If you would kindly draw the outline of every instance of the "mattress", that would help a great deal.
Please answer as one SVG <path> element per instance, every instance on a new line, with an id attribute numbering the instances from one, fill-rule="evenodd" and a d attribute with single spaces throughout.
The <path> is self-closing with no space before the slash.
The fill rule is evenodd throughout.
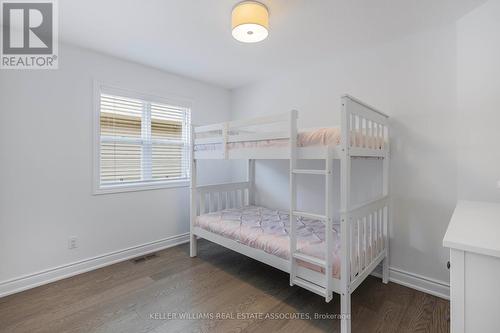
<path id="1" fill-rule="evenodd" d="M 341 131 L 339 127 L 330 127 L 328 128 L 322 128 L 303 130 L 299 130 L 297 137 L 297 147 L 323 146 L 336 146 L 341 144 Z M 256 148 L 283 147 L 288 147 L 289 139 L 271 139 L 269 140 L 265 140 L 249 141 L 228 143 L 227 146 L 229 150 L 233 149 Z M 383 141 L 382 139 L 373 136 L 367 135 L 361 132 L 357 132 L 351 136 L 352 145 L 359 147 L 368 146 L 375 146 L 382 149 Z M 197 151 L 217 150 L 222 149 L 222 145 L 220 142 L 215 144 L 196 144 L 194 148 Z M 210 137 L 210 133 L 208 136 L 201 136 L 204 137 Z M 239 133 L 229 133 L 235 135 Z"/>
<path id="2" fill-rule="evenodd" d="M 290 243 L 289 231 L 290 225 L 288 212 L 257 206 L 246 206 L 242 208 L 228 209 L 198 216 L 196 220 L 195 225 L 211 232 L 233 240 L 250 247 L 261 250 L 289 261 L 290 257 L 289 241 Z M 324 260 L 325 256 L 325 225 L 322 221 L 303 218 L 297 218 L 297 251 Z M 332 230 L 333 236 L 333 251 L 332 255 L 333 271 L 333 276 L 339 279 L 340 271 L 340 226 L 337 222 Z M 298 265 L 320 272 L 324 273 L 324 269 L 307 262 L 298 261 Z"/>

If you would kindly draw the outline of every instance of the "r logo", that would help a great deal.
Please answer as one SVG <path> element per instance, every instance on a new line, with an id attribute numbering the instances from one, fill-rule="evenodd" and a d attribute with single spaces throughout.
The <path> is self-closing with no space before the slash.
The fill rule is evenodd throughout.
<path id="1" fill-rule="evenodd" d="M 6 2 L 2 2 L 3 40 L 3 55 L 53 54 L 53 3 L 49 2 Z"/>

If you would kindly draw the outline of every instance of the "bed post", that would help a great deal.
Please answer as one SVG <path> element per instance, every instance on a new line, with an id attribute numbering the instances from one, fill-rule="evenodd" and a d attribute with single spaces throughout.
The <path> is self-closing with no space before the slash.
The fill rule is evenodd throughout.
<path id="1" fill-rule="evenodd" d="M 195 234 L 193 233 L 196 216 L 197 213 L 196 206 L 197 195 L 196 190 L 197 185 L 196 181 L 197 173 L 197 163 L 194 157 L 194 142 L 195 138 L 194 127 L 193 125 L 191 128 L 191 156 L 190 154 L 191 162 L 191 173 L 190 196 L 190 257 L 197 257 L 197 239 Z"/>
<path id="2" fill-rule="evenodd" d="M 325 214 L 327 218 L 326 222 L 326 255 L 325 253 L 326 268 L 325 273 L 326 277 L 326 295 L 325 299 L 328 303 L 333 297 L 333 262 L 332 258 L 333 248 L 333 211 L 332 207 L 333 197 L 333 176 L 332 178 L 333 161 L 330 148 L 328 148 L 327 157 L 325 161 L 325 180 L 326 184 L 325 189 Z"/>
<path id="3" fill-rule="evenodd" d="M 294 285 L 296 274 L 296 262 L 293 256 L 296 251 L 296 217 L 294 216 L 294 212 L 297 208 L 296 183 L 294 171 L 296 167 L 297 149 L 297 123 L 298 113 L 296 110 L 292 110 L 289 115 L 289 142 L 290 148 L 289 177 L 289 188 L 290 194 L 289 201 L 289 212 L 290 234 L 290 286 Z"/>
<path id="4" fill-rule="evenodd" d="M 247 182 L 249 183 L 248 188 L 247 205 L 253 205 L 255 204 L 254 191 L 255 171 L 255 160 L 251 159 L 248 160 L 247 169 Z"/>
<path id="5" fill-rule="evenodd" d="M 350 123 L 350 114 L 347 107 L 347 97 L 342 97 L 341 118 L 341 131 L 342 135 L 341 142 L 342 147 L 341 166 L 341 202 L 340 206 L 341 210 L 341 255 L 342 253 L 341 267 L 341 333 L 351 333 L 351 302 L 350 279 L 350 215 L 349 217 L 350 201 L 351 171 L 351 158 L 349 153 L 351 128 Z"/>
<path id="6" fill-rule="evenodd" d="M 384 246 L 386 255 L 382 263 L 382 282 L 387 285 L 389 278 L 389 234 L 390 198 L 387 202 L 387 206 L 386 211 L 384 215 L 384 227 L 383 231 L 384 237 Z M 383 161 L 383 195 L 388 197 L 389 193 L 389 176 L 390 178 L 389 169 L 390 148 L 389 141 L 389 126 L 386 126 L 387 130 L 386 135 L 388 136 L 384 139 L 386 147 L 386 152 Z"/>

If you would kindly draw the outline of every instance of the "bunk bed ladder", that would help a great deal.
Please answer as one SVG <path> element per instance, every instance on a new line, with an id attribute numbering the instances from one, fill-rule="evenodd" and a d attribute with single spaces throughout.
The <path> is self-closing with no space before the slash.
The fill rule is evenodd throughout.
<path id="1" fill-rule="evenodd" d="M 329 153 L 325 161 L 325 170 L 301 169 L 297 169 L 297 111 L 292 111 L 290 117 L 290 202 L 290 251 L 291 255 L 290 262 L 290 286 L 297 285 L 301 287 L 324 297 L 328 303 L 333 297 L 332 256 L 333 243 L 332 224 L 330 201 L 332 195 L 332 166 L 333 162 Z M 296 178 L 297 174 L 318 175 L 325 177 L 325 215 L 316 214 L 297 210 L 297 189 Z M 326 232 L 326 248 L 325 259 L 317 258 L 297 251 L 297 228 L 296 224 L 297 218 L 305 218 L 323 221 L 330 232 Z M 323 287 L 297 276 L 297 261 L 299 260 L 320 267 L 325 273 L 325 281 Z"/>

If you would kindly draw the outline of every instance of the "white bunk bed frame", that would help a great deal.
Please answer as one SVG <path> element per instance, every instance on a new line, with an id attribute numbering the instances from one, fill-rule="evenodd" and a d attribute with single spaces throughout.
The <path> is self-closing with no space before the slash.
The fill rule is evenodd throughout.
<path id="1" fill-rule="evenodd" d="M 352 96 L 344 95 L 341 100 L 341 144 L 337 146 L 323 146 L 297 147 L 297 111 L 291 111 L 285 114 L 220 123 L 192 128 L 193 147 L 192 152 L 190 250 L 191 258 L 197 255 L 197 237 L 206 239 L 286 272 L 290 274 L 290 285 L 297 285 L 324 297 L 327 303 L 333 299 L 333 292 L 341 295 L 341 333 L 350 333 L 351 294 L 370 273 L 382 262 L 382 282 L 388 283 L 388 260 L 389 254 L 388 239 L 389 203 L 389 135 L 388 116 Z M 196 216 L 226 208 L 234 208 L 254 203 L 253 189 L 254 185 L 254 159 L 290 159 L 290 261 L 205 230 L 195 225 Z M 333 241 L 331 232 L 326 232 L 326 248 L 325 261 L 296 251 L 296 216 L 325 221 L 327 230 L 332 230 L 333 214 L 330 204 L 333 193 L 332 171 L 333 159 L 340 159 L 341 190 L 340 194 L 341 262 L 340 279 L 332 277 L 332 259 Z M 350 204 L 351 176 L 351 159 L 357 157 L 383 159 L 383 185 L 382 196 L 369 202 L 355 206 Z M 200 186 L 196 182 L 196 168 L 198 159 L 248 159 L 247 181 L 243 182 Z M 296 178 L 298 173 L 325 176 L 325 215 L 320 215 L 296 210 L 297 193 Z M 265 140 L 270 139 L 288 139 L 291 143 L 285 147 L 275 147 L 228 149 L 228 143 Z M 289 130 L 277 132 L 231 135 L 236 129 L 248 126 L 263 125 L 285 121 Z M 297 159 L 325 159 L 325 170 L 297 169 Z M 222 150 L 195 151 L 194 144 L 222 144 Z M 325 274 L 297 265 L 297 259 L 324 268 Z M 220 136 L 196 139 L 196 134 L 219 131 Z M 360 141 L 352 138 L 359 132 L 365 139 Z"/>

